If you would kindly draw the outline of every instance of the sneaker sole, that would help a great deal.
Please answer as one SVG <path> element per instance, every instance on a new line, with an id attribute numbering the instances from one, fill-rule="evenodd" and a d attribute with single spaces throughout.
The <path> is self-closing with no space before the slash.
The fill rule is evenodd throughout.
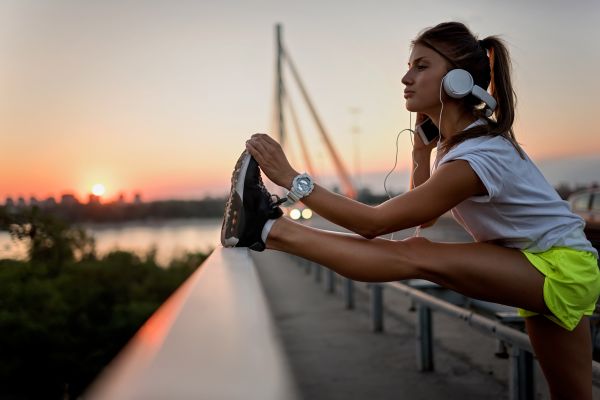
<path id="1" fill-rule="evenodd" d="M 225 213 L 221 231 L 221 242 L 224 247 L 235 247 L 239 241 L 244 228 L 244 214 L 243 199 L 245 176 L 252 156 L 245 150 L 239 158 L 234 169 L 231 180 L 231 192 L 225 209 Z"/>

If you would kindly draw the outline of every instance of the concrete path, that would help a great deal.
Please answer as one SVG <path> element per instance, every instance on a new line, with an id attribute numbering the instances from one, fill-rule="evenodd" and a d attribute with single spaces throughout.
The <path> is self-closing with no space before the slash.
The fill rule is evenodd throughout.
<path id="1" fill-rule="evenodd" d="M 507 377 L 508 361 L 494 358 L 494 340 L 476 332 L 459 321 L 447 321 L 441 316 L 434 315 L 434 324 L 438 324 L 436 331 L 435 372 L 421 373 L 417 371 L 414 326 L 415 313 L 409 312 L 410 305 L 407 299 L 385 293 L 387 307 L 394 307 L 394 317 L 386 316 L 385 333 L 372 333 L 370 325 L 368 295 L 365 291 L 356 291 L 357 310 L 345 310 L 341 294 L 327 294 L 321 285 L 315 282 L 314 276 L 306 274 L 305 270 L 295 265 L 290 255 L 272 251 L 253 254 L 264 289 L 273 312 L 283 344 L 303 398 L 312 400 L 393 399 L 508 399 Z M 468 355 L 470 353 L 481 353 L 481 361 Z"/>

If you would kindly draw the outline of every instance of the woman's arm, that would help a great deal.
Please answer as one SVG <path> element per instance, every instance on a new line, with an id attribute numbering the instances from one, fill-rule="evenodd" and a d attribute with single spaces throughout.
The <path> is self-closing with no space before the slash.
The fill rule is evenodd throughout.
<path id="1" fill-rule="evenodd" d="M 366 238 L 372 238 L 385 234 L 420 225 L 435 219 L 466 199 L 472 196 L 486 194 L 485 188 L 467 161 L 458 160 L 443 165 L 425 182 L 412 190 L 376 206 L 369 206 L 329 191 L 317 185 L 311 194 L 301 201 L 318 214 L 336 224 L 344 227 Z"/>
<path id="2" fill-rule="evenodd" d="M 484 186 L 466 161 L 459 160 L 445 164 L 437 169 L 436 173 L 419 186 L 412 190 L 376 206 L 370 206 L 331 192 L 316 184 L 310 196 L 306 197 L 301 201 L 319 215 L 366 238 L 370 238 L 423 224 L 441 215 L 467 198 L 485 193 Z M 293 178 L 299 173 L 291 167 L 278 143 L 266 135 L 255 135 L 247 143 L 247 148 L 260 165 L 261 169 L 274 183 L 289 189 Z"/>
<path id="3" fill-rule="evenodd" d="M 413 138 L 412 165 L 409 188 L 411 190 L 425 182 L 430 176 L 430 158 L 432 150 L 437 146 L 437 140 L 435 140 L 430 143 L 425 145 L 418 134 L 414 133 Z M 421 113 L 417 113 L 416 119 L 415 132 L 418 125 L 424 122 L 428 117 Z"/>
<path id="4" fill-rule="evenodd" d="M 409 189 L 412 190 L 427 181 L 430 176 L 430 159 L 432 150 L 437 144 L 437 139 L 426 145 L 425 145 L 418 134 L 414 134 L 412 157 L 412 167 L 411 171 Z M 417 113 L 416 125 L 417 125 L 425 121 L 428 117 L 422 113 Z M 438 217 L 419 225 L 424 228 L 434 225 Z"/>
<path id="5" fill-rule="evenodd" d="M 424 150 L 413 149 L 413 162 L 411 171 L 409 188 L 412 190 L 427 181 L 430 176 L 430 157 L 431 151 L 430 149 Z M 420 227 L 425 228 L 433 226 L 439 217 L 435 217 L 435 218 L 419 225 Z"/>
<path id="6" fill-rule="evenodd" d="M 410 178 L 410 184 L 409 186 L 411 190 L 419 186 L 429 179 L 430 175 L 430 158 L 431 150 L 413 150 L 412 155 L 412 166 Z"/>

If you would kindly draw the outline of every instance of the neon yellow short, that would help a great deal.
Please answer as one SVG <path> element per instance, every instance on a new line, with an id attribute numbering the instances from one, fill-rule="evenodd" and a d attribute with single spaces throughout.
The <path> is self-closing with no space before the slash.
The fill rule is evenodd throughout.
<path id="1" fill-rule="evenodd" d="M 523 250 L 522 252 L 528 259 L 545 277 L 543 292 L 545 303 L 553 315 L 546 315 L 550 320 L 571 331 L 577 326 L 583 315 L 590 315 L 594 312 L 600 292 L 600 273 L 598 265 L 598 261 L 593 253 L 564 247 L 554 247 L 542 253 L 531 253 Z M 525 317 L 537 315 L 537 313 L 518 308 L 519 315 Z"/>

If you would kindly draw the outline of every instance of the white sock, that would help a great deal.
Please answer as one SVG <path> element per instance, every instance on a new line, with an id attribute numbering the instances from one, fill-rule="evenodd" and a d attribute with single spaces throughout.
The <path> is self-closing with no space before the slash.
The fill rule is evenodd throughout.
<path id="1" fill-rule="evenodd" d="M 267 238 L 270 231 L 273 225 L 276 220 L 274 219 L 269 219 L 265 224 L 262 230 L 261 234 L 261 238 L 264 244 L 265 243 L 266 243 Z"/>

